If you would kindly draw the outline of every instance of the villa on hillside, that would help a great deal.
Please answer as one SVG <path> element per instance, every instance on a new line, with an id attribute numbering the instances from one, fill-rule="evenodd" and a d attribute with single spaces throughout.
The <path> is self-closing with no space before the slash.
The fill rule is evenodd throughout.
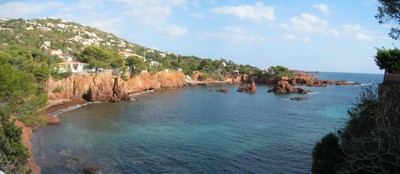
<path id="1" fill-rule="evenodd" d="M 126 58 L 130 56 L 136 56 L 136 54 L 128 52 L 118 52 L 118 54 L 123 55 L 125 59 Z"/>
<path id="2" fill-rule="evenodd" d="M 142 56 L 131 52 L 123 51 L 121 52 L 119 52 L 117 53 L 121 55 L 125 57 L 123 58 L 126 58 L 130 56 L 136 56 L 140 58 L 144 59 L 145 62 L 145 58 Z"/>
<path id="3" fill-rule="evenodd" d="M 57 50 L 51 50 L 49 51 L 50 55 L 61 55 L 63 52 L 59 49 Z"/>
<path id="4" fill-rule="evenodd" d="M 60 63 L 59 62 L 60 68 L 60 72 L 67 72 L 69 68 L 72 71 L 70 72 L 76 73 L 80 73 L 85 71 L 84 68 L 86 63 L 83 63 L 79 61 L 71 60 L 72 61 L 68 61 Z"/>

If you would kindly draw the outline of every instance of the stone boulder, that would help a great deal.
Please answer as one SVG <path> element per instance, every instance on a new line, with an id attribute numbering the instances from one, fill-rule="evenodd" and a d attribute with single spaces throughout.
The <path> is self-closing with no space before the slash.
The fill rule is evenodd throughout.
<path id="1" fill-rule="evenodd" d="M 239 87 L 237 90 L 237 92 L 241 92 L 252 93 L 256 92 L 256 87 L 255 82 L 252 82 L 252 84 L 247 85 L 243 87 Z"/>
<path id="2" fill-rule="evenodd" d="M 268 92 L 272 92 L 276 94 L 288 94 L 293 93 L 306 94 L 311 91 L 301 88 L 295 88 L 287 81 L 279 81 L 274 87 L 273 89 L 268 90 Z"/>
<path id="3" fill-rule="evenodd" d="M 229 89 L 225 88 L 221 88 L 217 90 L 217 92 L 228 93 L 229 93 Z"/>

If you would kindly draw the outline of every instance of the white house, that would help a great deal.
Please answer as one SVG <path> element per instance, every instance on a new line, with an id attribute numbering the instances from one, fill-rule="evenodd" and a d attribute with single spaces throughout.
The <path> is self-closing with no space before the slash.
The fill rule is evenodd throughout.
<path id="1" fill-rule="evenodd" d="M 51 46 L 51 42 L 49 41 L 44 41 L 43 46 L 46 47 L 50 47 Z"/>
<path id="2" fill-rule="evenodd" d="M 57 50 L 52 50 L 48 51 L 50 52 L 50 55 L 61 55 L 63 52 L 59 49 Z"/>
<path id="3" fill-rule="evenodd" d="M 150 61 L 149 64 L 152 68 L 154 66 L 158 66 L 161 64 L 159 62 L 155 61 Z"/>
<path id="4" fill-rule="evenodd" d="M 72 61 L 73 59 L 73 57 L 68 54 L 58 54 L 57 56 L 63 60 L 64 61 Z"/>
<path id="5" fill-rule="evenodd" d="M 135 54 L 128 52 L 119 52 L 117 53 L 124 56 L 124 58 L 128 58 L 127 57 L 135 55 Z"/>
<path id="6" fill-rule="evenodd" d="M 60 66 L 60 72 L 65 72 L 69 70 L 67 69 L 71 69 L 71 72 L 75 73 L 79 73 L 84 71 L 84 69 L 85 63 L 83 63 L 79 61 L 76 61 L 73 60 L 69 61 L 63 62 L 59 64 Z"/>

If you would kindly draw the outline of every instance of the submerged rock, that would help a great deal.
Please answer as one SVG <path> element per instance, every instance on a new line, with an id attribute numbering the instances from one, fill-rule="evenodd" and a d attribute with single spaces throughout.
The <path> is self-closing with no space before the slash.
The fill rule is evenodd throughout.
<path id="1" fill-rule="evenodd" d="M 229 89 L 225 88 L 221 88 L 216 91 L 218 92 L 229 93 Z"/>
<path id="2" fill-rule="evenodd" d="M 83 169 L 82 172 L 84 174 L 95 174 L 100 173 L 99 169 L 96 167 L 87 167 Z"/>
<path id="3" fill-rule="evenodd" d="M 256 92 L 256 87 L 255 82 L 252 82 L 252 84 L 247 85 L 243 87 L 239 87 L 237 90 L 237 92 L 241 92 L 252 93 Z"/>
<path id="4" fill-rule="evenodd" d="M 304 100 L 308 100 L 308 98 L 300 97 L 293 97 L 295 98 L 290 98 L 290 100 L 300 101 Z"/>

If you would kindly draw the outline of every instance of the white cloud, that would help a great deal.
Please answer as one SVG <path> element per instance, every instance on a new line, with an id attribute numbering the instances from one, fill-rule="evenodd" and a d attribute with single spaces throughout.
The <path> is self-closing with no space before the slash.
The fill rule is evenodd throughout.
<path id="1" fill-rule="evenodd" d="M 191 16 L 198 18 L 205 18 L 205 14 L 203 13 L 197 12 L 193 12 L 195 13 L 191 13 Z"/>
<path id="2" fill-rule="evenodd" d="M 320 3 L 322 4 L 314 4 L 313 7 L 321 11 L 325 16 L 329 16 L 331 12 L 329 8 L 326 4 Z"/>
<path id="3" fill-rule="evenodd" d="M 175 25 L 171 25 L 169 26 L 165 29 L 165 30 L 167 34 L 171 37 L 176 37 L 183 36 L 187 34 L 187 29 L 183 27 Z"/>
<path id="4" fill-rule="evenodd" d="M 375 39 L 370 35 L 369 35 L 363 33 L 356 33 L 355 36 L 358 40 L 363 41 L 372 41 Z"/>
<path id="5" fill-rule="evenodd" d="M 220 30 L 225 31 L 231 33 L 245 34 L 246 32 L 246 31 L 243 27 L 237 26 L 227 26 L 229 27 L 225 27 Z"/>
<path id="6" fill-rule="evenodd" d="M 178 6 L 182 7 L 186 4 L 186 0 L 114 0 L 115 2 L 119 2 L 124 4 L 129 10 L 125 11 L 124 14 L 131 16 L 135 18 L 135 20 L 139 21 L 144 24 L 156 26 L 160 26 L 166 22 L 168 16 L 170 16 L 173 12 L 173 8 Z"/>
<path id="7" fill-rule="evenodd" d="M 248 34 L 245 28 L 238 26 L 228 26 L 230 27 L 225 27 L 220 29 L 220 31 L 212 32 L 204 32 L 200 34 L 199 39 L 204 40 L 208 39 L 213 40 L 218 40 L 227 41 L 232 43 L 249 44 L 266 41 L 265 40 L 267 39 L 265 37 L 257 35 Z"/>
<path id="8" fill-rule="evenodd" d="M 79 8 L 85 10 L 91 10 L 96 9 L 96 7 L 104 5 L 103 1 L 101 0 L 79 0 L 78 5 Z"/>
<path id="9" fill-rule="evenodd" d="M 287 29 L 285 30 L 289 29 L 289 25 L 287 24 L 281 24 L 280 26 L 282 27 L 280 28 Z"/>
<path id="10" fill-rule="evenodd" d="M 274 9 L 273 7 L 265 6 L 263 3 L 259 2 L 254 5 L 249 5 L 229 6 L 211 8 L 209 11 L 212 13 L 222 15 L 232 15 L 237 17 L 240 19 L 247 19 L 255 21 L 262 21 L 264 20 L 271 21 L 275 19 L 274 13 Z"/>
<path id="11" fill-rule="evenodd" d="M 29 1 L 27 2 L 12 2 L 0 3 L 0 18 L 28 18 L 32 16 L 30 15 L 36 15 L 48 11 L 46 10 L 51 10 L 61 8 L 65 5 L 64 4 L 60 2 L 52 1 L 42 3 L 38 3 L 33 1 Z"/>
<path id="12" fill-rule="evenodd" d="M 293 41 L 298 39 L 293 35 L 291 34 L 286 34 L 285 36 L 284 34 L 284 39 L 286 40 Z"/>
<path id="13" fill-rule="evenodd" d="M 375 38 L 371 35 L 371 31 L 370 31 L 363 29 L 361 25 L 357 24 L 344 24 L 346 25 L 342 25 L 342 32 L 346 34 L 348 34 L 352 36 L 356 39 L 360 41 L 373 41 L 374 39 Z"/>
<path id="14" fill-rule="evenodd" d="M 87 25 L 95 27 L 105 31 L 110 32 L 114 34 L 120 34 L 120 29 L 123 24 L 123 20 L 116 18 L 108 18 L 105 16 L 102 18 L 97 18 L 103 20 L 92 20 L 88 19 L 88 21 Z"/>
<path id="15" fill-rule="evenodd" d="M 321 19 L 314 15 L 306 13 L 303 13 L 299 15 L 301 16 L 296 16 L 290 19 L 290 25 L 288 24 L 282 24 L 281 27 L 285 29 L 289 29 L 294 30 L 299 32 L 303 32 L 321 34 L 325 34 L 329 35 L 338 36 L 340 32 L 336 30 L 331 28 L 330 27 L 328 22 L 322 19 Z"/>

